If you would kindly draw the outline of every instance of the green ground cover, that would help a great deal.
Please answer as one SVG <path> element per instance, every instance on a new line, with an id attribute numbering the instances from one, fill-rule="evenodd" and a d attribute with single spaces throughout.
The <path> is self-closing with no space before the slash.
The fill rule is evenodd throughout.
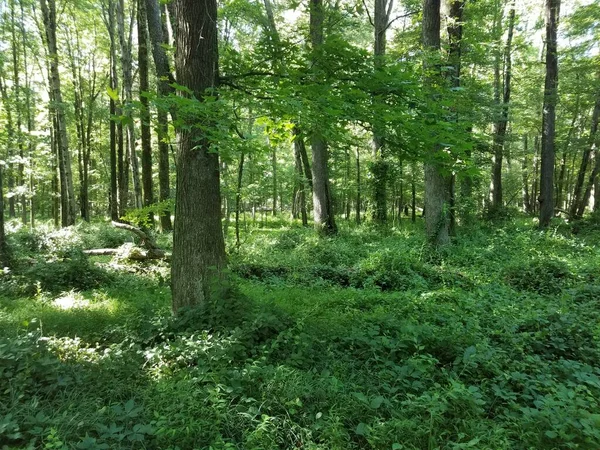
<path id="1" fill-rule="evenodd" d="M 531 221 L 522 219 L 463 231 L 452 246 L 437 254 L 426 249 L 421 232 L 409 225 L 383 233 L 369 228 L 344 229 L 337 238 L 318 239 L 312 231 L 273 222 L 266 228 L 249 230 L 239 251 L 232 246 L 230 260 L 234 289 L 228 305 L 207 315 L 188 310 L 182 317 L 171 318 L 167 263 L 111 265 L 108 257 L 87 259 L 80 249 L 120 245 L 131 237 L 104 225 L 81 226 L 60 233 L 17 231 L 9 235 L 17 266 L 1 277 L 0 292 L 0 447 L 59 449 L 463 449 L 600 449 L 600 229 L 584 222 L 575 232 L 560 223 L 547 233 L 537 231 Z M 158 242 L 168 246 L 169 236 L 161 236 Z"/>

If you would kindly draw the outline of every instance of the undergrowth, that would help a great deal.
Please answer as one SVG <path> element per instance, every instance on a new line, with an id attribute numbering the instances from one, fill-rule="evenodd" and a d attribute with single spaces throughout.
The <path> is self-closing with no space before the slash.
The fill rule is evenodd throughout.
<path id="1" fill-rule="evenodd" d="M 408 226 L 383 234 L 367 228 L 345 229 L 337 238 L 317 239 L 310 230 L 283 227 L 252 231 L 238 251 L 231 251 L 230 266 L 238 278 L 225 306 L 227 314 L 187 311 L 177 318 L 170 315 L 168 280 L 164 266 L 136 266 L 136 274 L 112 269 L 105 261 L 80 259 L 81 249 L 110 243 L 85 241 L 85 229 L 70 231 L 63 244 L 48 244 L 44 232 L 32 237 L 23 231 L 9 237 L 17 248 L 17 269 L 3 277 L 0 304 L 0 444 L 7 448 L 82 449 L 369 449 L 519 449 L 600 448 L 600 278 L 600 254 L 594 235 L 559 228 L 542 234 L 525 220 L 508 221 L 500 228 L 481 226 L 459 236 L 451 247 L 436 254 L 427 253 L 421 233 Z M 35 292 L 17 289 L 34 280 Z"/>

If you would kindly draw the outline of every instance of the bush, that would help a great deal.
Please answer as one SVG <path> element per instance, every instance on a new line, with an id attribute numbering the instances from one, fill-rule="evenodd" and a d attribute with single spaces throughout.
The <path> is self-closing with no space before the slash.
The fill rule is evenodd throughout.
<path id="1" fill-rule="evenodd" d="M 573 277 L 567 266 L 563 262 L 553 259 L 535 259 L 525 263 L 519 263 L 511 265 L 504 270 L 504 278 L 507 283 L 515 289 L 539 293 L 540 294 L 550 294 L 560 292 Z"/>
<path id="2" fill-rule="evenodd" d="M 109 275 L 105 270 L 95 266 L 81 250 L 77 249 L 65 249 L 60 252 L 60 256 L 50 258 L 47 260 L 38 260 L 30 267 L 24 271 L 24 275 L 31 283 L 38 284 L 42 289 L 53 292 L 57 292 L 74 289 L 79 290 L 84 290 L 94 288 L 106 283 L 110 279 Z"/>

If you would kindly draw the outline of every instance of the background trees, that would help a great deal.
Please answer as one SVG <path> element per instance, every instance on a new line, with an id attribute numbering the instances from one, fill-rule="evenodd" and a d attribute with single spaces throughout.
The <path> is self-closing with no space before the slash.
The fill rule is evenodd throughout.
<path id="1" fill-rule="evenodd" d="M 541 215 L 541 226 L 556 214 L 577 218 L 594 206 L 600 166 L 597 150 L 600 82 L 597 68 L 598 6 L 564 2 L 560 29 L 551 19 L 546 32 L 539 24 L 546 11 L 541 5 L 497 0 L 447 2 L 431 13 L 440 23 L 439 31 L 429 31 L 430 5 L 414 1 L 342 3 L 311 2 L 301 6 L 285 2 L 232 0 L 218 4 L 217 21 L 220 68 L 217 105 L 210 122 L 214 149 L 219 155 L 223 229 L 234 219 L 238 235 L 269 213 L 306 223 L 312 219 L 325 234 L 335 233 L 341 220 L 396 224 L 425 212 L 431 236 L 440 229 L 439 242 L 446 242 L 455 224 L 466 224 L 474 216 L 517 209 Z M 43 0 L 6 0 L 1 4 L 2 36 L 7 45 L 0 50 L 1 142 L 5 153 L 4 194 L 7 217 L 29 224 L 52 218 L 64 225 L 107 216 L 148 224 L 140 218 L 158 216 L 161 230 L 170 230 L 176 194 L 176 129 L 180 130 L 189 104 L 176 100 L 182 81 L 173 72 L 178 27 L 174 2 L 166 5 L 154 0 L 96 0 L 78 4 Z M 547 55 L 546 70 L 560 64 L 565 82 L 556 88 L 551 73 L 544 88 L 544 66 L 538 61 L 541 53 Z M 428 210 L 434 165 L 439 176 L 438 202 Z M 436 34 L 435 52 L 423 51 L 420 35 Z M 551 167 L 550 136 L 554 133 L 557 163 Z M 551 106 L 556 105 L 555 133 L 551 129 Z M 443 226 L 430 218 L 443 214 Z"/>

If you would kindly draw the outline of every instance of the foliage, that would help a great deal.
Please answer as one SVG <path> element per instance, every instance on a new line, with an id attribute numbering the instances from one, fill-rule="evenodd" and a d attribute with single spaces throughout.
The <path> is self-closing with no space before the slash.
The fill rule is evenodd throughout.
<path id="1" fill-rule="evenodd" d="M 310 448 L 315 449 L 420 448 L 596 448 L 600 443 L 597 414 L 600 391 L 598 304 L 600 256 L 597 246 L 584 235 L 539 233 L 529 221 L 511 220 L 502 227 L 473 227 L 469 235 L 434 257 L 418 245 L 423 236 L 407 226 L 383 236 L 376 228 L 343 228 L 340 237 L 319 240 L 307 229 L 253 230 L 250 238 L 231 259 L 237 273 L 252 269 L 225 298 L 230 310 L 213 308 L 211 317 L 198 310 L 171 317 L 169 294 L 160 268 L 119 275 L 109 285 L 60 296 L 43 290 L 35 297 L 0 299 L 0 407 L 0 441 L 17 448 Z M 361 279 L 354 287 L 339 280 Z"/>

